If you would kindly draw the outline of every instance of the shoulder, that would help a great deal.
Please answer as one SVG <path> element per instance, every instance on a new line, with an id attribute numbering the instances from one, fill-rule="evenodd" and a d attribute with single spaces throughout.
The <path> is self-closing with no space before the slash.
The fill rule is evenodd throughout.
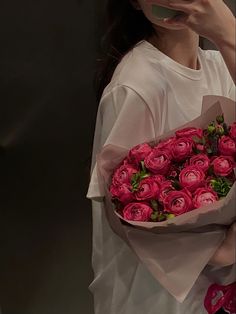
<path id="1" fill-rule="evenodd" d="M 209 61 L 218 62 L 222 60 L 222 57 L 219 51 L 215 50 L 204 50 L 200 48 L 199 49 L 199 50 L 202 55 L 205 59 Z"/>
<path id="2" fill-rule="evenodd" d="M 129 107 L 131 111 L 136 109 L 139 107 L 143 107 L 149 108 L 149 106 L 146 101 L 140 93 L 131 87 L 123 84 L 116 84 L 112 86 L 111 85 L 109 86 L 105 89 L 99 105 L 99 111 L 100 111 L 102 115 L 110 111 L 114 112 L 114 116 L 118 116 L 122 109 L 123 110 L 127 110 Z"/>
<path id="3" fill-rule="evenodd" d="M 162 92 L 165 88 L 165 82 L 162 78 L 161 73 L 161 66 L 155 61 L 155 69 L 149 52 L 145 45 L 145 41 L 139 43 L 123 57 L 121 61 L 118 65 L 114 73 L 111 81 L 109 85 L 105 89 L 104 93 L 107 93 L 113 90 L 117 87 L 122 86 L 131 89 L 136 93 L 144 98 L 155 93 Z M 160 70 L 158 69 L 160 66 Z"/>
<path id="4" fill-rule="evenodd" d="M 200 54 L 202 64 L 204 69 L 205 75 L 212 79 L 216 80 L 214 81 L 219 81 L 222 87 L 223 93 L 226 97 L 230 97 L 230 92 L 235 86 L 231 76 L 223 58 L 220 52 L 215 50 L 205 50 L 199 49 L 199 56 Z"/>
<path id="5" fill-rule="evenodd" d="M 226 66 L 224 62 L 224 60 L 220 52 L 215 50 L 204 50 L 200 48 L 199 49 L 199 54 L 203 63 L 209 67 L 216 68 L 219 70 L 223 70 L 224 71 L 226 70 Z"/>

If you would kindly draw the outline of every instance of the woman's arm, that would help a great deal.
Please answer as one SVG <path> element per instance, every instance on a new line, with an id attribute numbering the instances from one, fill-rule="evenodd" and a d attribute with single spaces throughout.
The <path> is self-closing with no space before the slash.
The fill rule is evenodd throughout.
<path id="1" fill-rule="evenodd" d="M 236 28 L 235 22 L 235 18 L 234 21 L 231 21 L 231 26 L 226 36 L 215 40 L 214 43 L 218 49 L 221 53 L 227 67 L 229 71 L 234 82 L 235 84 L 236 82 L 236 55 L 235 57 L 236 51 L 236 39 L 235 26 Z"/>
<path id="2" fill-rule="evenodd" d="M 185 25 L 197 33 L 201 36 L 206 38 L 215 44 L 221 53 L 235 84 L 236 81 L 236 63 L 235 59 L 236 41 L 235 31 L 236 25 L 235 17 L 223 0 L 191 0 L 193 1 L 185 0 L 155 0 L 156 3 L 169 8 L 184 12 L 180 17 L 163 19 L 168 24 L 174 24 Z"/>
<path id="3" fill-rule="evenodd" d="M 220 266 L 222 267 L 231 265 L 235 263 L 236 255 L 235 247 L 236 245 L 236 223 L 234 223 L 227 232 L 226 237 L 224 241 L 220 247 L 213 256 L 209 262 L 210 265 L 216 266 Z"/>

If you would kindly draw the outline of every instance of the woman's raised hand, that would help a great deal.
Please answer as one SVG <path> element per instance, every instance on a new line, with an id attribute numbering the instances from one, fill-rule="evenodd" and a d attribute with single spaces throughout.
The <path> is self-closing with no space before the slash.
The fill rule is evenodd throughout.
<path id="1" fill-rule="evenodd" d="M 236 44 L 236 38 L 235 34 L 236 22 L 234 15 L 224 2 L 223 0 L 146 0 L 147 2 L 156 4 L 179 11 L 184 12 L 176 17 L 162 20 L 167 24 L 185 25 L 197 33 L 201 36 L 206 38 L 215 44 L 215 46 L 219 49 L 231 76 L 235 84 L 236 82 L 236 60 L 235 56 Z"/>
<path id="2" fill-rule="evenodd" d="M 170 8 L 175 10 L 184 12 L 184 14 L 176 17 L 177 18 L 170 18 L 164 19 L 164 22 L 168 24 L 175 24 L 186 25 L 201 36 L 204 37 L 217 44 L 226 36 L 235 36 L 235 18 L 233 14 L 223 0 L 152 0 L 150 1 L 162 6 Z M 151 0 L 146 0 L 148 2 Z"/>

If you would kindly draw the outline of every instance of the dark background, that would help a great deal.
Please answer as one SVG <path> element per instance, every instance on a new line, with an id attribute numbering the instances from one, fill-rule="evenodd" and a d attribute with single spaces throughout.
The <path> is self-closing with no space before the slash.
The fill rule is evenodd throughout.
<path id="1" fill-rule="evenodd" d="M 90 203 L 85 197 L 89 175 L 89 161 L 96 111 L 93 87 L 94 66 L 96 57 L 97 37 L 96 29 L 98 5 L 95 1 L 66 0 L 1 0 L 0 15 L 0 143 L 4 149 L 0 159 L 0 239 L 1 243 L 0 266 L 0 302 L 3 314 L 59 314 L 92 313 L 92 298 L 88 290 L 88 286 L 92 279 L 91 261 L 91 218 Z"/>
<path id="2" fill-rule="evenodd" d="M 0 7 L 0 144 L 3 148 L 0 155 L 0 302 L 3 314 L 93 314 L 92 299 L 88 287 L 92 279 L 91 258 L 91 212 L 90 203 L 85 197 L 89 175 L 89 162 L 96 112 L 96 107 L 93 86 L 94 69 L 101 32 L 102 17 L 101 13 L 103 0 L 1 0 Z M 205 43 L 205 48 L 209 47 L 209 43 Z"/>

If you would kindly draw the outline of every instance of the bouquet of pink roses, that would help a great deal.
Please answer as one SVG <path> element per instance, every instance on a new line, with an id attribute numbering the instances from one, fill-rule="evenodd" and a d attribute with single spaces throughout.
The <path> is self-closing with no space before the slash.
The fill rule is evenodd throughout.
<path id="1" fill-rule="evenodd" d="M 145 221 L 160 222 L 188 212 L 192 210 L 215 202 L 227 195 L 235 180 L 234 170 L 236 158 L 236 121 L 228 126 L 224 120 L 224 116 L 220 115 L 204 129 L 193 127 L 189 127 L 175 131 L 175 135 L 161 140 L 156 144 L 153 145 L 148 143 L 138 145 L 131 149 L 120 165 L 116 168 L 112 177 L 112 183 L 110 187 L 110 192 L 117 211 L 126 221 Z"/>
<path id="2" fill-rule="evenodd" d="M 97 167 L 98 181 L 101 195 L 105 195 L 103 202 L 107 219 L 113 231 L 125 241 L 150 272 L 179 302 L 183 302 L 201 273 L 224 239 L 226 230 L 236 219 L 235 205 L 236 185 L 234 169 L 236 153 L 236 129 L 235 102 L 227 98 L 218 96 L 205 96 L 203 100 L 203 110 L 201 116 L 178 128 L 165 133 L 154 139 L 147 139 L 146 143 L 142 143 L 130 150 L 110 144 L 104 147 L 97 157 Z M 233 276 L 230 281 L 236 281 Z M 209 281 L 206 285 L 213 284 Z"/>

